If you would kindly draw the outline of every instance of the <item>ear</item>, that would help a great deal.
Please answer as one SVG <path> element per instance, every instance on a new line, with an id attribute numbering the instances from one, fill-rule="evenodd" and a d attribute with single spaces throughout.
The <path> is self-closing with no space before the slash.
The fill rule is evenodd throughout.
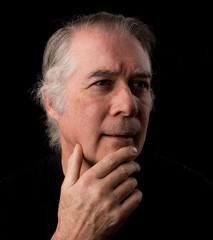
<path id="1" fill-rule="evenodd" d="M 59 114 L 58 113 L 54 108 L 50 98 L 46 93 L 45 91 L 42 91 L 42 95 L 43 97 L 46 110 L 51 117 L 57 121 L 59 117 Z"/>

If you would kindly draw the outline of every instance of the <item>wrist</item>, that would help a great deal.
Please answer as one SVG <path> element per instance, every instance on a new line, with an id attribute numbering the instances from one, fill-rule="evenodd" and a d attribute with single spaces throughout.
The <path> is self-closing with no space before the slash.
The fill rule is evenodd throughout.
<path id="1" fill-rule="evenodd" d="M 56 230 L 56 231 L 53 235 L 51 239 L 52 240 L 71 240 L 70 235 L 69 237 L 64 234 L 63 234 L 60 232 Z M 74 240 L 73 238 L 72 240 Z"/>

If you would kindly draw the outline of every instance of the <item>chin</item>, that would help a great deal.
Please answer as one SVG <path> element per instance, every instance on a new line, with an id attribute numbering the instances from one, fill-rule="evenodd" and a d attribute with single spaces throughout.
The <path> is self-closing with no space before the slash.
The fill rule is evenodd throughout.
<path id="1" fill-rule="evenodd" d="M 141 152 L 141 147 L 139 150 L 138 146 L 137 146 L 134 144 L 127 144 L 122 143 L 118 144 L 114 145 L 114 144 L 111 146 L 109 146 L 102 151 L 100 152 L 102 153 L 98 154 L 98 158 L 96 159 L 99 159 L 95 162 L 98 162 L 106 156 L 110 154 L 115 152 L 124 147 L 131 146 L 137 147 L 135 148 L 139 151 L 140 150 Z"/>
<path id="2" fill-rule="evenodd" d="M 135 146 L 138 151 L 136 157 L 139 155 L 142 150 L 143 146 L 141 145 L 138 146 L 138 145 L 132 142 L 130 143 L 120 142 L 112 143 L 113 142 L 102 145 L 104 146 L 99 146 L 99 148 L 95 151 L 88 153 L 85 152 L 84 157 L 85 161 L 91 166 L 95 165 L 97 163 L 103 159 L 105 157 L 110 154 L 115 152 L 124 147 L 131 146 Z"/>

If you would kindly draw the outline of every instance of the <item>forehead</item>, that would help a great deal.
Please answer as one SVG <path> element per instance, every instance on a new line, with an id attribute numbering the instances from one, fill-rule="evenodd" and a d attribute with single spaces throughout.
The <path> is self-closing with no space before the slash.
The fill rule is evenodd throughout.
<path id="1" fill-rule="evenodd" d="M 139 42 L 136 38 L 129 36 L 122 36 L 117 33 L 107 33 L 102 31 L 98 29 L 84 29 L 77 31 L 71 40 L 71 45 L 72 53 L 74 57 L 77 62 L 77 66 L 81 65 L 82 70 L 86 68 L 95 69 L 95 68 L 102 69 L 110 69 L 114 71 L 135 71 L 136 69 L 140 69 L 146 71 L 151 71 L 149 58 L 147 54 L 144 50 Z"/>

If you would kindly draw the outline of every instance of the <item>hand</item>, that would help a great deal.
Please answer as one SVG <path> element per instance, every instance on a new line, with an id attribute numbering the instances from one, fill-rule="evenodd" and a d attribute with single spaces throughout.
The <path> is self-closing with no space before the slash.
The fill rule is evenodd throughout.
<path id="1" fill-rule="evenodd" d="M 83 155 L 81 145 L 77 144 L 68 162 L 67 172 L 61 188 L 61 192 L 58 215 L 58 225 L 55 234 L 53 235 L 52 240 L 102 240 L 109 239 L 119 228 L 139 204 L 142 198 L 142 193 L 136 189 L 137 183 L 136 179 L 130 177 L 130 175 L 140 170 L 138 163 L 134 162 L 136 151 L 132 151 L 133 147 L 124 147 L 113 153 L 108 155 L 87 171 L 80 177 L 80 171 L 83 159 Z"/>

